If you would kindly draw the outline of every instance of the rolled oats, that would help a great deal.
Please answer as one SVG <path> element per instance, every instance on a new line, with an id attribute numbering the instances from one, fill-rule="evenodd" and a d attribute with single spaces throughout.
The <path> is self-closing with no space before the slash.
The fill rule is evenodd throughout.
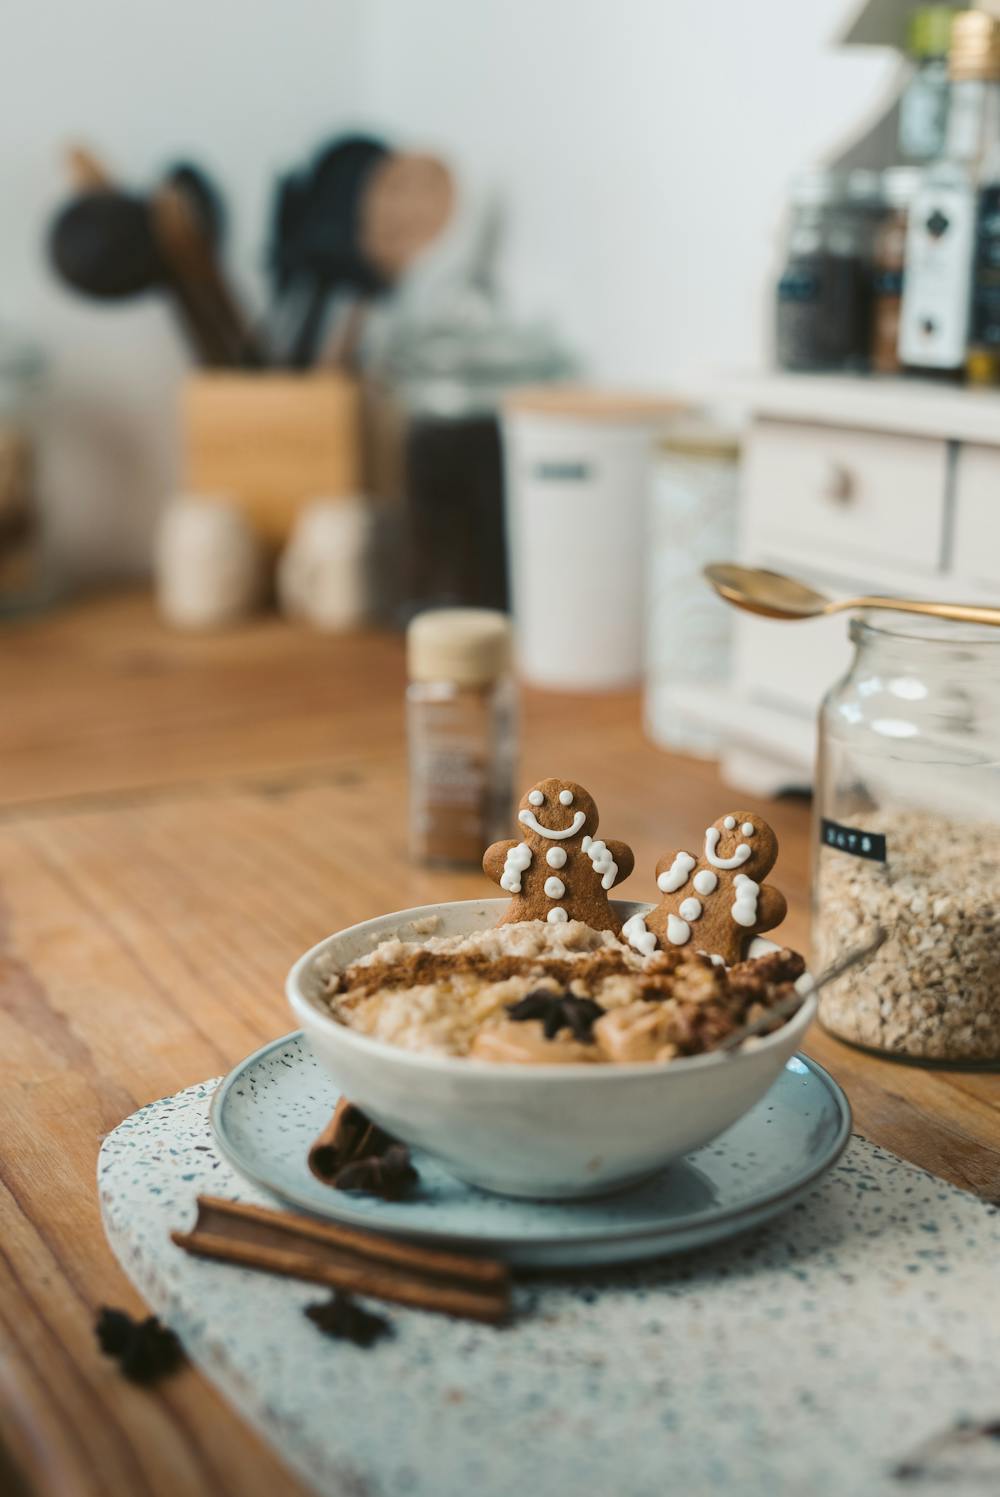
<path id="1" fill-rule="evenodd" d="M 831 847 L 821 847 L 815 893 L 817 971 L 863 940 L 876 921 L 888 931 L 888 939 L 869 961 L 822 991 L 818 1015 L 827 1029 L 852 1042 L 914 1058 L 966 1062 L 1000 1062 L 1000 832 L 988 823 L 968 823 L 923 812 L 867 814 L 852 823 L 887 836 L 887 863 L 857 858 Z"/>

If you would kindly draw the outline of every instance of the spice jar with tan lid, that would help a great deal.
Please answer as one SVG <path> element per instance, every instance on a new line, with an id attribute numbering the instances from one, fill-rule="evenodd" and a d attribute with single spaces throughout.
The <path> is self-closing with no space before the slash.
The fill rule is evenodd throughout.
<path id="1" fill-rule="evenodd" d="M 516 697 L 511 672 L 511 625 L 506 615 L 493 609 L 430 609 L 412 619 L 407 632 L 407 722 L 409 753 L 410 841 L 412 859 L 427 866 L 479 867 L 486 846 L 506 835 L 512 818 L 516 739 Z"/>

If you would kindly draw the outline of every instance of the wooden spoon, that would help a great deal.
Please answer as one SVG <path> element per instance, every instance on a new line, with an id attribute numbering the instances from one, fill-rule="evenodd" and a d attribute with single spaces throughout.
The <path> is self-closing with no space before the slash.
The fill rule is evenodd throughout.
<path id="1" fill-rule="evenodd" d="M 704 575 L 715 590 L 725 601 L 754 614 L 781 620 L 801 620 L 831 615 L 841 611 L 879 609 L 916 614 L 974 624 L 1000 626 L 1000 608 L 996 607 L 881 596 L 862 596 L 837 600 L 794 578 L 762 568 L 750 568 L 728 563 L 717 563 L 704 567 Z"/>
<path id="2" fill-rule="evenodd" d="M 223 273 L 206 230 L 192 201 L 181 185 L 168 181 L 155 192 L 150 201 L 150 214 L 153 238 L 168 270 L 175 288 L 221 354 L 220 362 L 237 368 L 259 367 L 265 362 L 262 351 Z"/>

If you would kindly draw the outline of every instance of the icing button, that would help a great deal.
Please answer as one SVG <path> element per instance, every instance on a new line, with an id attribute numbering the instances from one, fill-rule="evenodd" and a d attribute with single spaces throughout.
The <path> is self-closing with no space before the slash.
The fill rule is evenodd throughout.
<path id="1" fill-rule="evenodd" d="M 667 926 L 667 938 L 670 943 L 676 945 L 683 945 L 690 939 L 691 933 L 690 927 L 686 921 L 671 913 L 668 917 Z"/>
<path id="2" fill-rule="evenodd" d="M 548 913 L 546 918 L 548 923 L 563 923 L 568 921 L 568 916 L 566 910 L 560 906 L 554 906 Z"/>
<path id="3" fill-rule="evenodd" d="M 555 876 L 551 876 L 544 882 L 544 891 L 547 896 L 554 899 L 561 898 L 565 893 L 565 886 L 562 880 Z"/>
<path id="4" fill-rule="evenodd" d="M 546 861 L 549 866 L 555 869 L 559 869 L 565 866 L 567 859 L 567 854 L 564 848 L 554 847 L 548 850 L 546 854 Z"/>

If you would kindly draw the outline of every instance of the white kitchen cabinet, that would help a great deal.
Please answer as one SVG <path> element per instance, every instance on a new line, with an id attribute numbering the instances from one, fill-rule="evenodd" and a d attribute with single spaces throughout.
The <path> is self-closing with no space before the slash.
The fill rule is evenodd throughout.
<path id="1" fill-rule="evenodd" d="M 1000 604 L 1000 394 L 939 387 L 924 382 L 844 376 L 770 375 L 725 386 L 726 398 L 742 403 L 748 419 L 741 479 L 739 560 L 795 574 L 836 595 L 887 594 Z M 828 687 L 847 669 L 851 656 L 846 615 L 805 623 L 778 623 L 736 613 L 733 679 L 725 686 L 677 688 L 677 710 L 719 735 L 722 772 L 733 785 L 761 794 L 811 784 L 817 708 Z"/>
<path id="2" fill-rule="evenodd" d="M 958 574 L 1000 592 L 1000 447 L 969 443 L 962 446 L 956 464 L 954 567 Z"/>

